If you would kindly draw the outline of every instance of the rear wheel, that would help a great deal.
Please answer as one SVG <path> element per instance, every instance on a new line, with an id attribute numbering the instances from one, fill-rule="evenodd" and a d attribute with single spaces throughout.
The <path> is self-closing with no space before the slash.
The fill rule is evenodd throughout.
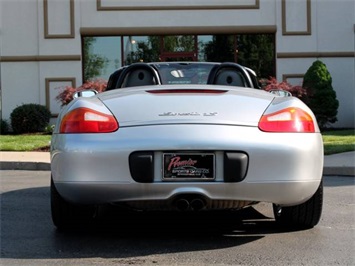
<path id="1" fill-rule="evenodd" d="M 59 229 L 69 229 L 75 227 L 88 225 L 93 219 L 95 213 L 95 209 L 93 206 L 79 205 L 75 205 L 64 200 L 62 196 L 58 192 L 54 184 L 53 179 L 51 179 L 50 191 L 51 193 L 51 206 L 52 220 L 55 226 Z"/>
<path id="2" fill-rule="evenodd" d="M 323 199 L 323 181 L 321 181 L 319 187 L 313 196 L 307 201 L 299 205 L 287 207 L 282 207 L 278 205 L 273 204 L 273 209 L 276 222 L 282 226 L 287 228 L 304 229 L 311 228 L 315 226 L 319 222 L 321 215 L 322 211 Z"/>

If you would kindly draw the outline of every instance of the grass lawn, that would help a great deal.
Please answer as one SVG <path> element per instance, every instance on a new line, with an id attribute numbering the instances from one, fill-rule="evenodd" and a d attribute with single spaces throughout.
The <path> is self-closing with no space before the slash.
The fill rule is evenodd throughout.
<path id="1" fill-rule="evenodd" d="M 50 144 L 51 135 L 42 134 L 27 134 L 25 135 L 0 135 L 0 151 L 47 151 Z M 335 130 L 333 131 L 327 131 L 322 133 L 323 137 L 324 145 L 324 151 L 325 155 L 327 155 L 344 152 L 351 151 L 355 151 L 355 130 Z"/>
<path id="2" fill-rule="evenodd" d="M 324 151 L 325 155 L 327 155 L 344 152 L 351 151 L 355 151 L 355 130 L 353 129 L 351 130 L 341 130 L 327 131 L 322 133 L 323 137 L 324 147 Z"/>
<path id="3" fill-rule="evenodd" d="M 50 144 L 51 136 L 52 135 L 38 134 L 26 134 L 24 135 L 0 135 L 0 151 L 34 151 L 48 148 Z"/>

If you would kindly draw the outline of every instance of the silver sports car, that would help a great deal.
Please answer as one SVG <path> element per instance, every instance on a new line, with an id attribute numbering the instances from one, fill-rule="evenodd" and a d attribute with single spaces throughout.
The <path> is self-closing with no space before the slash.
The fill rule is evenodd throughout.
<path id="1" fill-rule="evenodd" d="M 184 212 L 218 210 L 237 210 L 261 202 L 273 203 L 275 220 L 281 225 L 296 228 L 310 228 L 317 224 L 321 216 L 323 197 L 322 173 L 323 165 L 323 147 L 322 138 L 313 112 L 301 101 L 285 93 L 270 93 L 260 89 L 255 75 L 252 70 L 233 63 L 162 62 L 158 63 L 138 63 L 119 69 L 111 75 L 106 92 L 101 93 L 87 92 L 70 103 L 59 115 L 51 143 L 51 205 L 53 222 L 59 228 L 66 228 L 95 218 L 97 208 L 104 205 L 115 205 L 135 210 L 179 211 Z"/>

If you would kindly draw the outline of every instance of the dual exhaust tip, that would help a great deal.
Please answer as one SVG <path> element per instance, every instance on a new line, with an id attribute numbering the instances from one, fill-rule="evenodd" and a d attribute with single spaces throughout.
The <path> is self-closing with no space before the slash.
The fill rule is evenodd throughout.
<path id="1" fill-rule="evenodd" d="M 203 199 L 198 197 L 189 199 L 188 198 L 180 197 L 175 201 L 175 205 L 178 210 L 181 211 L 188 211 L 190 210 L 195 211 L 199 211 L 205 208 L 206 207 L 206 203 Z"/>

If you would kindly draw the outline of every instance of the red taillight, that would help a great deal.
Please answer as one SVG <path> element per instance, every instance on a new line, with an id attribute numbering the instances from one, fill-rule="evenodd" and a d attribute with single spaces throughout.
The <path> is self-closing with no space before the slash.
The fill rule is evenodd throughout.
<path id="1" fill-rule="evenodd" d="M 294 107 L 290 107 L 292 108 L 287 108 L 273 113 L 262 116 L 259 122 L 259 129 L 266 132 L 305 132 L 310 133 L 315 132 L 314 122 L 312 116 L 304 110 Z"/>
<path id="2" fill-rule="evenodd" d="M 117 122 L 113 115 L 109 114 L 102 113 L 88 108 L 79 108 L 73 110 L 64 116 L 61 122 L 60 129 L 60 133 L 107 133 L 116 131 L 119 127 Z"/>

